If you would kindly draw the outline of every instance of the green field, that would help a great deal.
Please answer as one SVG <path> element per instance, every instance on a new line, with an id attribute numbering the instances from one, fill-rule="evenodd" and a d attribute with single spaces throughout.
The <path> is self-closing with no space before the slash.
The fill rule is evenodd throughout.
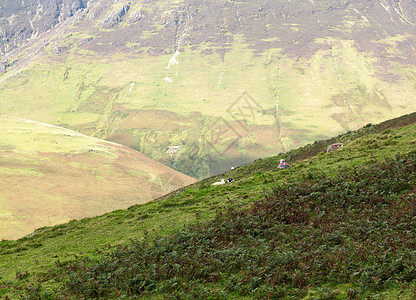
<path id="1" fill-rule="evenodd" d="M 74 12 L 61 3 L 39 5 L 35 10 L 24 2 L 0 1 L 0 35 L 0 272 L 0 298 L 57 299 L 125 298 L 240 299 L 412 299 L 416 298 L 415 205 L 416 86 L 414 1 L 304 1 L 224 0 L 124 1 L 103 0 L 84 3 Z M 342 142 L 342 149 L 326 154 L 328 144 Z M 232 184 L 212 186 L 213 181 L 233 177 Z M 291 169 L 276 169 L 281 157 L 289 162 Z"/>
<path id="2" fill-rule="evenodd" d="M 396 168 L 403 168 L 412 161 L 411 154 L 416 143 L 415 113 L 377 125 L 369 125 L 359 130 L 346 133 L 330 140 L 322 141 L 277 156 L 259 160 L 251 164 L 238 168 L 220 176 L 207 179 L 154 201 L 94 218 L 85 219 L 54 227 L 46 227 L 36 230 L 34 235 L 15 241 L 4 241 L 0 243 L 2 295 L 27 295 L 47 297 L 57 297 L 65 289 L 66 293 L 76 293 L 72 297 L 90 297 L 80 284 L 78 292 L 67 290 L 70 283 L 66 267 L 68 262 L 73 261 L 72 270 L 81 276 L 88 276 L 81 267 L 97 264 L 96 268 L 107 268 L 112 258 L 118 255 L 128 255 L 118 262 L 129 261 L 129 254 L 124 254 L 125 246 L 131 244 L 130 239 L 155 243 L 169 247 L 186 236 L 196 234 L 206 236 L 212 226 L 230 226 L 239 218 L 251 218 L 245 213 L 246 208 L 250 211 L 253 204 L 258 207 L 278 191 L 298 191 L 293 199 L 299 206 L 299 212 L 292 206 L 294 216 L 301 214 L 302 202 L 318 205 L 319 201 L 308 194 L 303 195 L 302 191 L 311 181 L 310 189 L 322 186 L 322 190 L 313 192 L 315 196 L 319 194 L 330 199 L 327 204 L 330 211 L 334 202 L 334 209 L 341 213 L 367 211 L 370 215 L 364 214 L 364 218 L 370 218 L 372 213 L 379 213 L 399 199 L 414 199 L 414 174 L 410 166 L 402 175 L 389 172 Z M 332 295 L 333 299 L 351 299 L 352 295 L 359 297 L 379 297 L 379 299 L 396 299 L 399 292 L 404 299 L 412 299 L 415 284 L 411 279 L 402 281 L 405 275 L 399 271 L 393 271 L 388 265 L 381 267 L 383 256 L 377 252 L 371 253 L 364 252 L 368 263 L 354 261 L 376 278 L 359 284 L 352 279 L 325 279 L 319 280 L 312 276 L 313 286 L 301 288 L 289 281 L 268 291 L 289 297 L 312 299 Z M 186 286 L 186 275 L 181 275 L 178 288 L 170 288 L 165 285 L 174 283 L 174 277 L 162 282 L 155 291 L 144 289 L 142 296 L 183 295 L 201 293 L 208 297 L 231 297 L 267 295 L 267 290 L 253 290 L 249 292 L 238 289 L 234 292 L 223 290 L 232 278 L 244 288 L 251 288 L 243 279 L 231 272 L 222 274 L 224 281 L 208 280 L 205 284 L 197 279 L 191 285 L 196 288 L 190 291 L 180 286 Z M 357 210 L 352 203 L 341 212 L 339 206 L 343 197 L 368 197 L 359 195 L 361 189 L 355 190 L 353 182 L 338 190 L 345 182 L 368 176 L 381 176 L 375 174 L 385 174 L 383 179 L 372 181 L 361 188 L 363 192 L 375 195 L 385 189 L 388 194 L 379 194 L 385 206 L 376 204 Z M 288 230 L 303 230 L 296 233 L 299 239 L 308 241 L 306 231 L 313 227 L 284 227 L 283 221 L 274 220 L 273 224 L 280 227 L 280 237 Z M 383 246 L 378 236 L 373 236 L 369 233 L 366 239 L 362 237 L 356 241 L 374 247 L 375 242 L 382 253 Z M 234 177 L 235 183 L 217 187 L 210 184 L 222 177 Z M 339 150 L 326 154 L 326 147 L 333 142 L 343 142 L 344 146 Z M 291 169 L 281 170 L 276 168 L 280 158 L 285 158 L 291 165 Z M 198 233 L 187 227 L 197 222 L 209 227 Z M 287 254 L 302 245 L 288 240 Z M 395 262 L 390 262 L 396 252 L 384 252 L 385 261 L 393 266 Z M 360 224 L 344 223 L 337 219 L 341 228 L 358 228 Z M 264 243 L 255 239 L 256 234 L 246 232 L 242 237 L 246 243 L 251 235 L 253 241 Z M 351 233 L 341 232 L 346 242 L 358 237 Z M 114 291 L 108 291 L 103 287 L 100 296 L 115 297 Z M 377 281 L 378 276 L 393 276 L 388 280 Z M 43 288 L 36 288 L 32 284 L 39 279 Z M 404 223 L 392 222 L 390 226 L 409 226 Z M 231 214 L 235 214 L 232 221 L 227 219 L 229 208 Z M 324 185 L 331 186 L 333 181 L 341 184 L 327 189 Z M 382 275 L 375 273 L 377 269 L 392 275 Z M 414 248 L 406 248 L 408 255 L 413 255 Z M 152 239 L 157 236 L 165 238 L 159 242 Z M 338 248 L 331 248 L 334 253 L 343 252 Z M 388 168 L 380 173 L 373 173 L 380 168 Z M 371 225 L 367 219 L 360 220 L 364 224 Z M 239 251 L 250 251 L 244 245 Z M 56 271 L 62 275 L 61 279 L 56 278 Z M 121 285 L 114 288 L 123 293 Z M 212 223 L 212 220 L 232 223 Z M 348 253 L 352 254 L 356 247 L 350 249 Z M 282 198 L 281 203 L 291 204 Z M 377 184 L 381 185 L 375 190 L 371 190 Z M 331 244 L 323 244 L 322 247 L 330 247 Z M 261 276 L 257 284 L 264 282 Z M 136 249 L 132 248 L 129 253 L 133 254 Z M 283 213 L 275 218 L 284 218 Z M 399 154 L 409 156 L 399 158 Z M 396 180 L 394 184 L 386 180 Z M 400 207 L 392 208 L 395 212 Z M 186 238 L 181 243 L 187 244 Z M 380 162 L 387 161 L 385 166 Z M 257 246 L 258 251 L 264 248 Z M 380 268 L 372 269 L 379 264 Z M 395 235 L 399 240 L 403 237 Z M 324 240 L 329 243 L 334 240 Z"/>
<path id="3" fill-rule="evenodd" d="M 160 24 L 161 20 L 171 20 L 181 5 L 179 1 L 173 3 L 161 2 L 154 8 L 140 1 L 133 3 L 124 21 L 113 28 L 104 28 L 100 22 L 107 13 L 117 10 L 121 3 L 113 4 L 100 13 L 100 17 L 92 21 L 93 8 L 75 22 L 61 25 L 18 49 L 9 58 L 11 67 L 0 78 L 0 113 L 26 118 L 73 129 L 84 134 L 127 145 L 164 164 L 196 178 L 204 178 L 226 171 L 231 167 L 299 147 L 311 142 L 356 129 L 368 123 L 375 123 L 416 110 L 414 98 L 416 77 L 414 65 L 409 62 L 411 56 L 402 45 L 411 43 L 413 34 L 386 34 L 367 42 L 386 54 L 361 49 L 358 44 L 362 41 L 345 38 L 345 33 L 354 32 L 349 22 L 353 22 L 355 30 L 363 30 L 363 20 L 358 16 L 351 17 L 331 30 L 340 34 L 323 37 L 318 35 L 307 45 L 317 49 L 310 53 L 292 54 L 285 48 L 298 45 L 294 42 L 280 47 L 276 45 L 283 37 L 274 36 L 271 29 L 270 37 L 253 43 L 248 34 L 222 33 L 224 42 L 202 40 L 192 43 L 188 41 L 199 37 L 192 29 L 197 28 L 197 24 L 178 25 L 176 45 L 164 46 L 162 36 L 172 30 L 169 24 Z M 307 31 L 307 25 L 294 22 L 266 24 L 266 28 L 273 28 L 300 34 Z M 144 29 L 127 22 L 137 10 L 146 13 L 148 20 Z M 165 154 L 170 146 L 182 146 L 173 156 Z M 202 163 L 192 165 L 196 156 Z M 205 15 L 208 8 L 200 4 Z M 66 49 L 58 54 L 55 49 Z"/>

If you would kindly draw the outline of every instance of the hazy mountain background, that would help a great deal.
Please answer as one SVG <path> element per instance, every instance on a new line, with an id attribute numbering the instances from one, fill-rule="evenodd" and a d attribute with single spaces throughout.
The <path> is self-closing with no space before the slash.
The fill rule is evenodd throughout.
<path id="1" fill-rule="evenodd" d="M 3 1 L 0 10 L 1 24 L 2 74 L 0 80 L 0 113 L 22 117 L 72 129 L 88 135 L 127 145 L 158 161 L 196 178 L 202 178 L 254 160 L 288 150 L 310 142 L 413 111 L 416 107 L 416 55 L 415 44 L 416 2 L 409 0 L 394 1 L 316 0 L 242 1 L 220 0 L 167 1 L 163 0 L 124 1 L 116 0 L 84 1 L 80 0 Z"/>

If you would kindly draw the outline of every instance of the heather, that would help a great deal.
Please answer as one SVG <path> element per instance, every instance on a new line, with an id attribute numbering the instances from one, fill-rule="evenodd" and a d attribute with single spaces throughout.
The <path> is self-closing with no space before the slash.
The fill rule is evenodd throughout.
<path id="1" fill-rule="evenodd" d="M 48 276 L 59 273 L 65 275 L 62 281 L 66 293 L 83 298 L 130 296 L 147 296 L 155 294 L 181 298 L 195 298 L 206 297 L 219 298 L 247 296 L 258 298 L 298 297 L 307 295 L 308 291 L 323 285 L 334 286 L 347 283 L 351 287 L 344 291 L 349 299 L 354 299 L 362 294 L 384 290 L 392 285 L 406 286 L 416 278 L 416 246 L 414 229 L 416 224 L 416 152 L 383 161 L 374 161 L 366 167 L 345 170 L 341 169 L 335 178 L 320 174 L 308 174 L 300 184 L 278 187 L 266 197 L 246 209 L 232 208 L 218 215 L 210 222 L 195 224 L 170 236 L 136 241 L 132 240 L 130 245 L 122 246 L 98 260 L 80 259 L 57 266 Z M 336 289 L 319 289 L 325 295 L 334 297 L 340 292 Z"/>

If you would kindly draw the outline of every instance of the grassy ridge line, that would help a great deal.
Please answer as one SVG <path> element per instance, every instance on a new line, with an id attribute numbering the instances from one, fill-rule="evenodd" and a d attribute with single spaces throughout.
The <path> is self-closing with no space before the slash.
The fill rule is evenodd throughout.
<path id="1" fill-rule="evenodd" d="M 71 220 L 100 215 L 121 208 L 127 208 L 132 205 L 149 201 L 168 192 L 194 182 L 195 180 L 166 167 L 127 147 L 80 134 L 71 130 L 38 122 L 8 116 L 0 115 L 0 183 L 2 187 L 0 191 L 0 239 L 16 239 L 33 232 L 36 228 L 65 223 Z"/>
<path id="2" fill-rule="evenodd" d="M 328 170 L 333 170 L 334 165 L 330 165 L 334 163 L 333 159 L 326 160 L 326 158 L 331 158 L 332 156 L 321 155 L 326 151 L 328 145 L 339 142 L 344 142 L 344 146 L 348 146 L 348 152 L 335 152 L 340 156 L 337 160 L 342 161 L 342 157 L 347 157 L 349 152 L 354 152 L 359 148 L 360 152 L 355 154 L 358 159 L 361 153 L 361 158 L 367 158 L 371 152 L 382 158 L 390 156 L 391 147 L 378 149 L 375 145 L 368 145 L 368 150 L 364 146 L 366 142 L 373 141 L 381 136 L 383 140 L 390 140 L 393 145 L 397 144 L 401 145 L 396 147 L 399 153 L 401 148 L 405 153 L 414 142 L 411 138 L 412 134 L 410 128 L 409 132 L 405 131 L 407 136 L 403 139 L 401 135 L 396 135 L 389 131 L 416 124 L 416 113 L 412 113 L 377 124 L 368 124 L 364 127 L 355 131 L 350 131 L 344 134 L 324 140 L 316 141 L 303 147 L 289 151 L 285 153 L 281 153 L 277 156 L 256 160 L 254 163 L 238 168 L 238 176 L 247 176 L 256 172 L 262 172 L 273 171 L 282 157 L 288 161 L 301 163 L 306 160 L 312 159 L 321 154 L 319 158 L 320 162 L 325 164 Z M 366 138 L 361 141 L 361 147 L 351 142 L 362 138 Z M 406 145 L 406 141 L 410 141 L 411 145 Z M 313 164 L 313 160 L 307 163 L 309 165 Z M 234 175 L 233 171 L 228 173 Z M 384 143 L 390 143 L 387 141 Z M 378 135 L 384 133 L 383 135 Z M 377 149 L 377 151 L 372 150 Z"/>
<path id="3" fill-rule="evenodd" d="M 306 297 L 308 291 L 323 284 L 332 285 L 346 284 L 350 289 L 336 290 L 328 289 L 326 293 L 350 298 L 381 290 L 388 289 L 391 298 L 401 286 L 406 292 L 401 295 L 408 299 L 416 295 L 409 286 L 414 286 L 416 275 L 414 228 L 416 221 L 415 191 L 416 187 L 416 151 L 381 162 L 375 161 L 351 172 L 340 169 L 340 174 L 331 177 L 313 174 L 302 182 L 275 189 L 272 193 L 247 209 L 230 209 L 217 215 L 213 221 L 194 225 L 167 238 L 158 238 L 141 242 L 134 241 L 129 247 L 121 247 L 96 261 L 82 258 L 66 264 L 60 264 L 42 280 L 54 278 L 65 286 L 66 291 L 56 290 L 58 294 L 69 294 L 83 298 L 130 296 L 168 295 L 178 298 L 194 297 L 199 298 L 211 297 L 225 299 L 231 296 L 252 296 L 256 298 Z"/>
<path id="4" fill-rule="evenodd" d="M 416 142 L 416 127 L 414 123 L 415 113 L 396 120 L 376 126 L 370 126 L 358 131 L 347 134 L 341 138 L 352 140 L 344 148 L 328 155 L 320 154 L 310 160 L 302 161 L 302 153 L 306 153 L 315 147 L 318 152 L 326 149 L 326 141 L 299 150 L 286 153 L 286 157 L 300 160 L 288 170 L 275 170 L 279 157 L 260 160 L 250 165 L 244 166 L 230 172 L 225 176 L 231 176 L 241 182 L 219 188 L 209 185 L 219 177 L 207 179 L 187 188 L 178 191 L 165 198 L 142 205 L 134 206 L 127 210 L 121 210 L 95 218 L 85 219 L 54 227 L 38 229 L 36 235 L 16 241 L 4 241 L 0 243 L 0 275 L 3 280 L 14 280 L 17 271 L 22 272 L 27 271 L 31 274 L 48 269 L 56 260 L 63 261 L 72 259 L 76 256 L 85 255 L 92 257 L 117 245 L 129 243 L 129 238 L 138 239 L 155 234 L 166 235 L 175 231 L 190 223 L 212 219 L 216 211 L 231 206 L 246 205 L 260 199 L 276 186 L 302 181 L 310 172 L 317 173 L 337 174 L 338 167 L 352 167 L 370 162 L 375 158 L 393 157 L 398 151 L 404 153 L 413 149 Z M 396 128 L 395 123 L 411 124 L 394 130 L 389 128 Z M 374 128 L 385 131 L 379 133 Z"/>

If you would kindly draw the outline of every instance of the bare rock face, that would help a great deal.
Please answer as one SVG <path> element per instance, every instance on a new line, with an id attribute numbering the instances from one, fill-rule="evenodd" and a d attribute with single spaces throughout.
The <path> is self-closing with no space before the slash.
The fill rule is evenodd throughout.
<path id="1" fill-rule="evenodd" d="M 141 10 L 139 11 L 134 11 L 131 16 L 129 20 L 128 19 L 128 23 L 136 23 L 145 18 L 146 16 L 145 12 Z"/>
<path id="2" fill-rule="evenodd" d="M 86 8 L 87 4 L 87 0 L 25 0 L 23 1 L 8 1 L 7 4 L 0 5 L 0 55 L 4 55 L 37 35 L 50 29 L 74 15 L 78 10 Z"/>
<path id="3" fill-rule="evenodd" d="M 130 8 L 130 6 L 129 4 L 125 4 L 125 5 L 109 14 L 101 23 L 104 27 L 108 28 L 112 28 L 113 27 L 122 21 L 123 16 L 126 15 Z"/>
<path id="4" fill-rule="evenodd" d="M 86 7 L 86 3 L 83 2 L 83 0 L 61 0 L 62 4 L 61 13 L 59 16 L 59 21 L 61 22 L 74 15 L 77 11 Z"/>

